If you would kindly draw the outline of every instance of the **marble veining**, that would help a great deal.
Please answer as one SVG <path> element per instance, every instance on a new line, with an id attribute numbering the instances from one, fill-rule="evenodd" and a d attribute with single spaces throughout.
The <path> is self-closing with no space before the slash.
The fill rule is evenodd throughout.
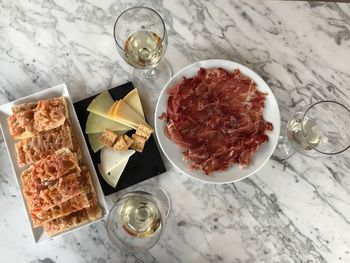
<path id="1" fill-rule="evenodd" d="M 241 0 L 231 1 L 184 0 L 178 1 L 142 1 L 82 0 L 20 1 L 0 0 L 0 104 L 16 99 L 60 83 L 66 83 L 74 100 L 78 100 L 125 82 L 129 79 L 132 69 L 119 57 L 112 35 L 114 22 L 119 13 L 128 7 L 141 4 L 155 8 L 163 16 L 168 30 L 169 42 L 165 57 L 175 72 L 189 64 L 203 59 L 216 58 L 229 59 L 243 64 L 254 70 L 269 84 L 279 103 L 282 119 L 286 120 L 291 114 L 320 99 L 335 99 L 349 106 L 350 96 L 350 4 L 313 2 Z M 188 178 L 177 171 L 167 162 L 168 172 L 149 181 L 166 189 L 172 201 L 172 210 L 160 242 L 145 255 L 131 255 L 120 252 L 108 239 L 105 221 L 38 245 L 34 244 L 2 137 L 0 136 L 0 262 L 58 263 L 63 262 L 228 262 L 240 263 L 263 262 L 269 263 L 300 262 L 350 262 L 350 151 L 329 158 L 315 159 L 297 155 L 283 163 L 271 160 L 256 174 L 242 181 L 225 185 L 206 185 Z M 141 90 L 143 102 L 148 105 L 146 114 L 150 120 L 160 90 Z M 106 198 L 110 208 L 116 196 Z"/>

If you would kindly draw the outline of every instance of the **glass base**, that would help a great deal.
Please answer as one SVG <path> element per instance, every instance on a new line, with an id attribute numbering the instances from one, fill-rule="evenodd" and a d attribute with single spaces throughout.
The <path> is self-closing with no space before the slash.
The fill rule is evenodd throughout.
<path id="1" fill-rule="evenodd" d="M 139 69 L 135 68 L 133 71 L 132 77 L 132 81 L 135 86 L 139 88 L 155 89 L 159 92 L 162 90 L 165 85 L 170 79 L 172 76 L 172 71 L 170 66 L 168 62 L 164 59 L 155 67 L 150 69 Z"/>
<path id="2" fill-rule="evenodd" d="M 280 132 L 277 145 L 275 150 L 272 156 L 272 159 L 279 161 L 283 161 L 288 159 L 295 154 L 295 152 L 290 143 L 287 137 L 287 125 L 288 123 L 284 121 L 281 121 Z"/>
<path id="3" fill-rule="evenodd" d="M 161 187 L 150 184 L 145 184 L 141 186 L 137 188 L 136 187 L 136 191 L 141 191 L 145 192 L 152 193 L 153 196 L 156 197 L 165 213 L 165 221 L 168 217 L 170 212 L 171 204 L 170 199 L 166 191 L 161 188 Z"/>

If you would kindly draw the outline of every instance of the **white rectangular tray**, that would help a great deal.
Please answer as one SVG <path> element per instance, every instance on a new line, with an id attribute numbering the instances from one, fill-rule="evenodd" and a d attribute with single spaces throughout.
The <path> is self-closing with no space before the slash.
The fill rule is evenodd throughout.
<path id="1" fill-rule="evenodd" d="M 2 132 L 8 151 L 14 172 L 16 176 L 17 182 L 20 189 L 20 193 L 30 224 L 34 239 L 36 243 L 41 242 L 60 235 L 71 232 L 100 220 L 107 216 L 108 212 L 103 193 L 92 161 L 81 129 L 79 123 L 72 101 L 69 95 L 68 90 L 65 84 L 60 84 L 60 85 L 44 90 L 11 102 L 0 106 L 0 124 L 2 128 Z M 7 117 L 12 114 L 11 106 L 29 102 L 34 102 L 39 100 L 62 96 L 66 97 L 70 117 L 74 134 L 75 134 L 82 151 L 83 158 L 83 162 L 88 168 L 91 174 L 93 183 L 98 197 L 99 203 L 102 209 L 103 217 L 95 221 L 84 224 L 69 230 L 50 237 L 46 235 L 42 227 L 33 228 L 33 225 L 31 220 L 29 211 L 23 196 L 22 191 L 21 173 L 26 168 L 18 168 L 15 146 L 16 141 L 10 135 L 7 121 Z"/>

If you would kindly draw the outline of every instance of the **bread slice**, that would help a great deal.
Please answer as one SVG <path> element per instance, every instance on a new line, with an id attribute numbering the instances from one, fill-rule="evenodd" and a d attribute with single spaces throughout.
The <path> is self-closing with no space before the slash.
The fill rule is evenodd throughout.
<path id="1" fill-rule="evenodd" d="M 65 147 L 69 148 L 73 152 L 77 152 L 78 156 L 78 159 L 80 159 L 81 155 L 79 157 L 79 147 L 75 141 L 74 136 L 70 127 L 67 122 L 66 124 L 55 129 L 40 133 L 38 135 L 28 138 L 22 140 L 15 145 L 17 156 L 18 165 L 21 167 L 28 165 L 45 158 L 50 155 L 55 153 L 58 150 Z"/>
<path id="2" fill-rule="evenodd" d="M 82 166 L 81 169 L 80 183 L 82 186 L 88 198 L 89 203 L 89 207 L 83 209 L 69 214 L 65 216 L 57 218 L 47 222 L 43 223 L 44 231 L 50 236 L 57 234 L 61 232 L 66 231 L 78 226 L 98 219 L 102 217 L 102 211 L 99 205 L 95 190 L 91 180 L 91 176 L 89 171 L 86 167 Z"/>
<path id="3" fill-rule="evenodd" d="M 15 139 L 23 139 L 31 137 L 36 135 L 41 132 L 50 130 L 62 126 L 69 117 L 68 109 L 66 99 L 63 97 L 54 98 L 40 101 L 33 103 L 27 103 L 13 106 L 12 109 L 14 113 L 13 115 L 9 116 L 7 120 L 10 131 L 11 136 Z"/>
<path id="4" fill-rule="evenodd" d="M 49 209 L 39 212 L 35 214 L 32 214 L 32 218 L 34 226 L 35 227 L 40 226 L 44 223 L 63 216 L 69 215 L 69 214 L 90 206 L 90 204 L 87 196 L 85 192 L 75 196 L 70 199 L 55 206 Z"/>
<path id="5" fill-rule="evenodd" d="M 79 173 L 80 171 L 78 160 L 76 154 L 71 151 L 70 149 L 65 147 L 58 150 L 53 154 L 48 156 L 44 159 L 38 161 L 34 163 L 30 166 L 31 174 L 33 177 L 37 177 L 44 181 L 54 180 L 69 174 L 74 173 Z"/>
<path id="6" fill-rule="evenodd" d="M 36 215 L 55 206 L 59 205 L 64 202 L 78 195 L 83 193 L 83 189 L 79 181 L 79 173 L 74 173 L 63 177 L 57 180 L 52 181 L 38 182 L 37 186 L 32 187 L 36 182 L 38 178 L 32 177 L 30 183 L 25 185 L 23 192 L 29 209 L 32 214 Z"/>
<path id="7" fill-rule="evenodd" d="M 86 210 L 89 218 L 92 221 L 102 217 L 102 211 L 98 202 L 97 196 L 91 179 L 91 175 L 89 171 L 86 167 L 82 167 L 81 178 L 81 186 L 82 184 L 84 190 L 87 195 L 90 205 Z"/>
<path id="8" fill-rule="evenodd" d="M 69 117 L 68 109 L 66 99 L 63 97 L 55 98 L 44 100 L 39 101 L 34 114 L 34 126 L 36 131 L 40 132 L 50 130 L 58 127 L 64 124 Z"/>
<path id="9" fill-rule="evenodd" d="M 81 225 L 90 221 L 86 209 L 81 210 L 62 217 L 57 218 L 53 220 L 43 223 L 43 227 L 46 233 L 50 236 L 69 230 L 77 226 Z"/>
<path id="10" fill-rule="evenodd" d="M 7 119 L 7 121 L 9 128 L 10 133 L 13 138 L 13 139 L 18 140 L 34 136 L 37 133 L 34 127 L 34 111 L 28 110 L 30 111 L 24 110 L 23 111 L 19 111 L 14 114 L 10 115 Z"/>
<path id="11" fill-rule="evenodd" d="M 22 111 L 31 111 L 35 110 L 35 109 L 37 106 L 38 102 L 31 102 L 29 103 L 25 103 L 18 105 L 16 105 L 12 106 L 12 111 L 14 114 Z"/>

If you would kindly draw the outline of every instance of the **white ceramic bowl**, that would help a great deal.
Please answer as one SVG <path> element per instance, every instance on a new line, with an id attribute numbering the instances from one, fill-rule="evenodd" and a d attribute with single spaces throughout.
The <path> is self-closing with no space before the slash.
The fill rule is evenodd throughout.
<path id="1" fill-rule="evenodd" d="M 218 184 L 229 183 L 237 181 L 247 177 L 253 174 L 263 167 L 273 153 L 277 143 L 280 130 L 280 115 L 277 102 L 270 88 L 262 78 L 250 69 L 240 64 L 231 61 L 214 59 L 216 60 L 206 60 L 195 63 L 184 68 L 174 75 L 168 82 L 163 89 L 158 100 L 155 112 L 155 129 L 158 140 L 161 147 L 166 156 L 173 165 L 183 173 L 202 182 Z M 256 82 L 258 90 L 262 92 L 268 93 L 265 103 L 264 114 L 265 120 L 273 124 L 273 131 L 268 133 L 269 141 L 259 147 L 258 151 L 253 155 L 251 164 L 247 167 L 242 169 L 236 164 L 227 170 L 214 173 L 208 176 L 198 170 L 188 170 L 189 163 L 183 160 L 183 156 L 180 147 L 167 137 L 163 131 L 167 121 L 159 119 L 162 113 L 167 112 L 168 90 L 181 81 L 185 77 L 189 78 L 195 76 L 201 67 L 206 68 L 222 68 L 230 72 L 237 68 L 241 71 L 241 74 L 248 76 Z"/>

